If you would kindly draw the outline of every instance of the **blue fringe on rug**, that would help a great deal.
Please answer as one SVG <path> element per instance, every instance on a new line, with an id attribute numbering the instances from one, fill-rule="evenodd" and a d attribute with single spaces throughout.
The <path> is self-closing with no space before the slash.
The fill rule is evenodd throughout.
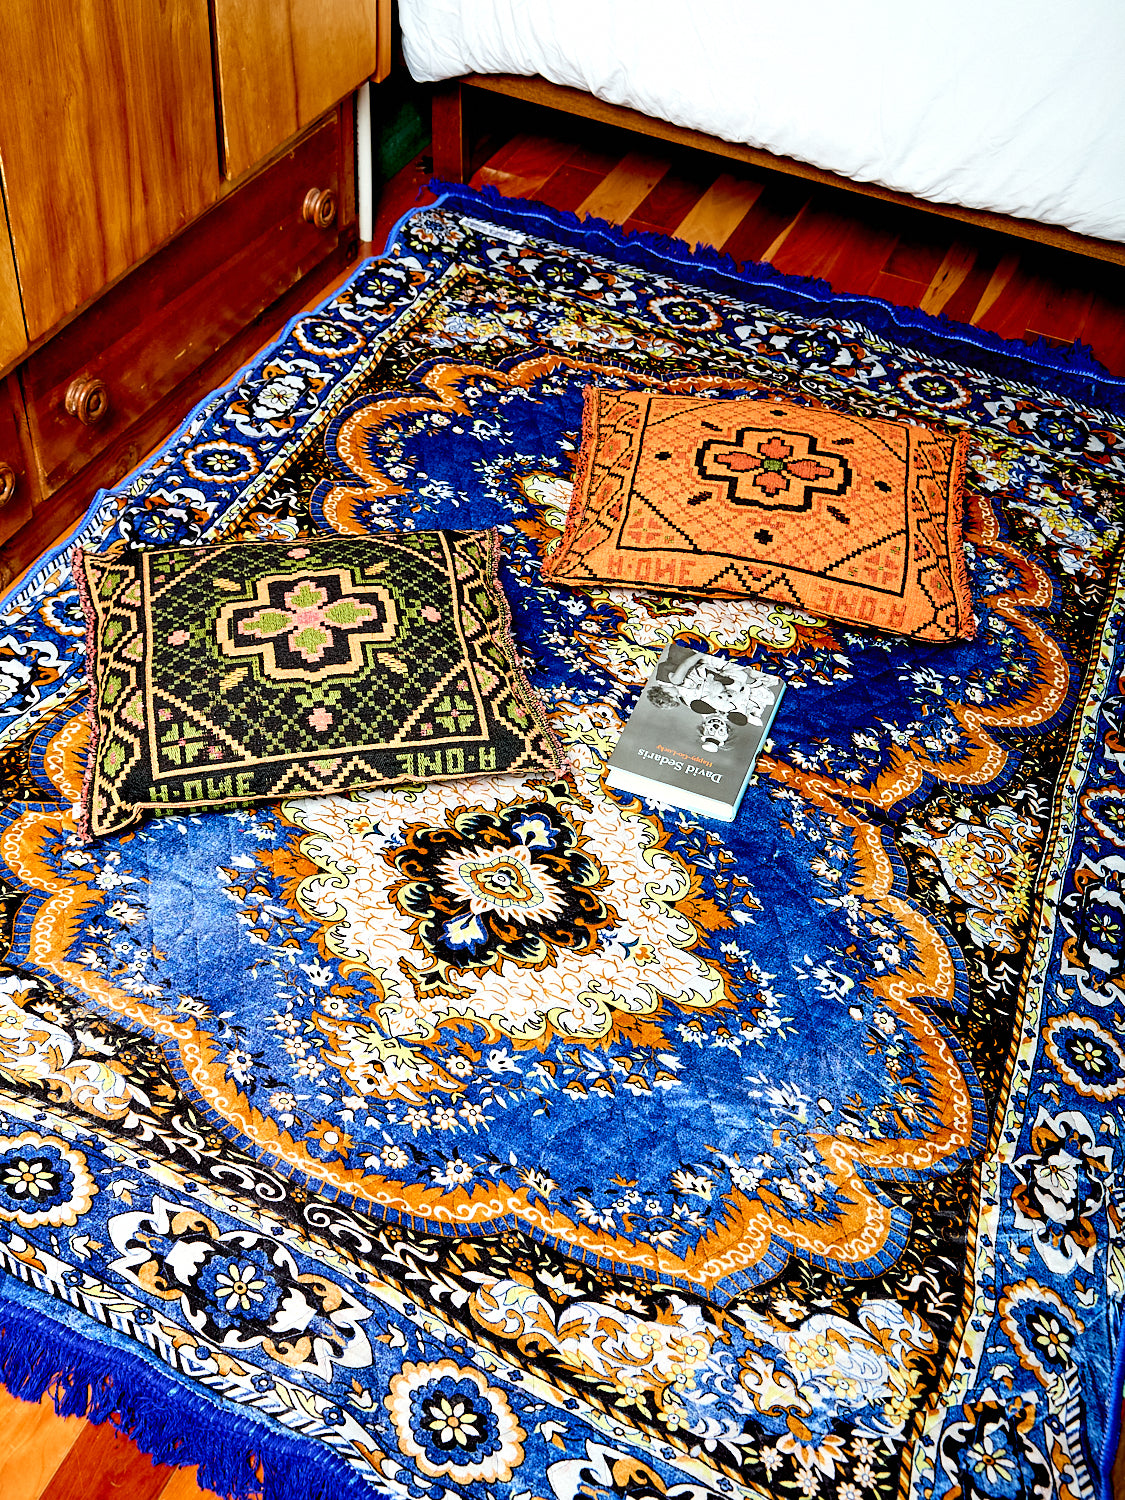
<path id="1" fill-rule="evenodd" d="M 77 1415 L 97 1424 L 108 1421 L 160 1465 L 198 1466 L 198 1485 L 235 1500 L 380 1500 L 381 1493 L 346 1466 L 297 1433 L 290 1437 L 253 1419 L 244 1409 L 223 1409 L 217 1397 L 202 1400 L 154 1359 L 147 1361 L 132 1342 L 125 1348 L 109 1327 L 97 1342 L 10 1295 L 21 1290 L 6 1277 L 0 1283 L 0 1382 L 16 1397 L 35 1403 L 49 1392 L 59 1416 Z"/>
<path id="2" fill-rule="evenodd" d="M 764 262 L 738 264 L 731 256 L 706 246 L 693 249 L 681 240 L 642 231 L 626 231 L 596 218 L 584 218 L 533 201 L 505 197 L 492 187 L 475 190 L 464 185 L 435 180 L 428 185 L 443 204 L 511 228 L 539 233 L 564 245 L 607 256 L 643 270 L 674 275 L 682 281 L 747 300 L 764 293 L 771 309 L 809 314 L 817 311 L 858 321 L 874 333 L 882 334 L 936 359 L 949 360 L 952 345 L 965 345 L 964 361 L 987 372 L 1018 381 L 1025 381 L 1086 404 L 1095 404 L 1114 414 L 1125 415 L 1125 379 L 1109 374 L 1086 345 L 1077 343 L 1062 349 L 1041 337 L 1032 342 L 1007 340 L 985 330 L 872 297 L 834 292 L 827 281 L 783 274 Z"/>

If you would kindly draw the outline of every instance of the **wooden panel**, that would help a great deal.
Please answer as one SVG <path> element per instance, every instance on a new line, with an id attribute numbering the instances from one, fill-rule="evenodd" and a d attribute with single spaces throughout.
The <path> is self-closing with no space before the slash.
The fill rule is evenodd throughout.
<path id="1" fill-rule="evenodd" d="M 16 271 L 2 200 L 0 200 L 0 368 L 13 363 L 28 345 Z M 3 165 L 0 157 L 0 178 Z"/>
<path id="2" fill-rule="evenodd" d="M 441 180 L 464 182 L 469 175 L 469 147 L 463 97 L 459 82 L 439 84 L 433 91 L 431 105 L 432 139 L 432 153 L 435 175 Z"/>
<path id="3" fill-rule="evenodd" d="M 0 498 L 0 544 L 30 520 L 38 491 L 37 478 L 26 460 L 21 435 L 23 411 L 18 384 L 14 375 L 0 381 Z M 8 1491 L 4 1488 L 2 1468 L 0 1469 L 0 1494 L 8 1500 Z M 6 584 L 3 567 L 0 563 L 0 584 Z"/>
<path id="4" fill-rule="evenodd" d="M 37 511 L 32 522 L 13 536 L 2 548 L 3 563 L 17 580 L 49 546 L 64 538 L 83 516 L 96 489 L 116 487 L 153 454 L 201 399 L 225 383 L 281 332 L 288 320 L 303 309 L 319 302 L 328 283 L 344 269 L 350 257 L 355 270 L 355 241 L 354 234 L 337 242 L 336 248 L 288 291 L 203 364 L 102 452 Z"/>
<path id="5" fill-rule="evenodd" d="M 292 212 L 318 164 L 302 154 L 324 149 L 323 131 L 315 130 L 266 171 L 251 179 L 104 299 L 108 322 L 118 333 L 131 327 L 129 299 L 151 311 L 151 335 L 168 352 L 177 333 L 185 350 L 190 342 L 195 355 L 217 346 L 161 399 L 154 398 L 134 425 L 122 428 L 110 406 L 113 437 L 57 489 L 59 473 L 53 473 L 50 494 L 38 506 L 33 519 L 4 545 L 4 563 L 17 579 L 47 548 L 66 535 L 86 510 L 98 487 L 115 488 L 170 435 L 196 402 L 221 385 L 279 334 L 288 319 L 320 300 L 321 291 L 356 255 L 358 247 L 353 207 L 331 231 L 318 231 L 311 241 L 306 224 L 295 241 L 280 215 Z M 89 353 L 97 344 L 93 309 L 72 327 L 90 326 Z M 46 392 L 32 388 L 39 401 L 30 410 L 37 427 Z M 336 136 L 341 160 L 347 161 L 347 133 Z M 192 277 L 198 278 L 199 294 L 191 298 Z M 393 217 L 397 219 L 410 203 L 404 201 Z M 346 105 L 338 114 L 351 122 Z M 171 300 L 160 302 L 160 286 Z M 58 400 L 66 393 L 55 383 Z"/>
<path id="6" fill-rule="evenodd" d="M 219 189 L 207 0 L 176 0 L 175 4 L 131 1 L 3 0 L 3 88 L 0 92 L 0 141 L 11 230 L 29 335 L 36 339 L 133 266 L 214 201 Z"/>
<path id="7" fill-rule="evenodd" d="M 214 0 L 215 40 L 225 175 L 234 179 L 254 166 L 371 76 L 389 66 L 380 29 L 387 7 L 376 0 Z"/>
<path id="8" fill-rule="evenodd" d="M 28 359 L 22 370 L 27 410 L 45 492 L 57 490 L 280 295 L 335 249 L 342 231 L 339 223 L 324 231 L 305 220 L 302 209 L 306 193 L 313 187 L 339 193 L 340 127 L 335 115 L 262 173 L 255 176 Z M 67 410 L 67 393 L 76 379 L 104 382 L 109 401 L 104 417 L 87 426 Z"/>
<path id="9" fill-rule="evenodd" d="M 377 65 L 373 76 L 374 82 L 382 82 L 389 76 L 392 64 L 392 8 L 393 0 L 376 0 L 377 22 Z"/>

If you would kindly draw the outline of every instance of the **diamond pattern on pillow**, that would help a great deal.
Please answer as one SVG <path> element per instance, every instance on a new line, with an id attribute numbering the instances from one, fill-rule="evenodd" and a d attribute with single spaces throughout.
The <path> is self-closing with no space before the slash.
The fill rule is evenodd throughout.
<path id="1" fill-rule="evenodd" d="M 971 637 L 975 628 L 961 541 L 962 487 L 967 440 L 914 425 L 866 418 L 773 398 L 721 398 L 593 389 L 586 391 L 582 450 L 564 535 L 544 564 L 544 576 L 554 583 L 630 585 L 678 593 L 764 597 L 837 621 L 939 642 Z"/>

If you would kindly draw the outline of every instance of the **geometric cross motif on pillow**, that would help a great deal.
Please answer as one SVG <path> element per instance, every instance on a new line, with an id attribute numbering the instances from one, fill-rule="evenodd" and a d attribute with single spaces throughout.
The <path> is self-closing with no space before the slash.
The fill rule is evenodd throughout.
<path id="1" fill-rule="evenodd" d="M 398 623 L 393 599 L 382 587 L 364 588 L 346 570 L 330 570 L 311 576 L 303 573 L 295 582 L 290 574 L 259 579 L 254 604 L 234 603 L 220 610 L 217 620 L 217 639 L 220 650 L 232 657 L 258 657 L 269 677 L 318 680 L 327 676 L 349 674 L 363 664 L 363 643 L 393 640 Z"/>
<path id="2" fill-rule="evenodd" d="M 183 812 L 260 800 L 503 772 L 558 774 L 559 754 L 542 709 L 523 676 L 509 632 L 509 614 L 496 572 L 499 533 L 492 531 L 411 531 L 356 536 L 318 535 L 300 542 L 236 542 L 77 555 L 75 569 L 90 632 L 91 719 L 94 731 L 84 790 L 86 835 L 121 831 L 150 811 Z"/>
<path id="3" fill-rule="evenodd" d="M 726 485 L 727 498 L 740 505 L 757 505 L 766 509 L 809 510 L 815 492 L 841 497 L 851 485 L 852 475 L 847 462 L 838 454 L 820 452 L 814 435 L 740 427 L 733 442 L 711 438 L 702 445 L 694 461 L 702 478 L 720 480 Z"/>
<path id="4" fill-rule="evenodd" d="M 544 561 L 543 577 L 567 585 L 635 586 L 675 593 L 762 598 L 833 620 L 935 641 L 970 638 L 975 628 L 961 536 L 962 490 L 967 441 L 964 437 L 770 396 L 733 398 L 586 388 L 582 445 L 563 537 Z"/>

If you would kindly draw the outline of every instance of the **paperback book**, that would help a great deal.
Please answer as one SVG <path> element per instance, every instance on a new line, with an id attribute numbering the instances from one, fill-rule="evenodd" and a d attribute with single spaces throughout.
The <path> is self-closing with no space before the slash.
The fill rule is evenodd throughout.
<path id="1" fill-rule="evenodd" d="M 613 787 L 723 821 L 734 820 L 761 748 L 775 716 L 784 690 L 783 679 L 720 656 L 708 655 L 674 643 L 666 648 L 631 714 L 609 761 L 607 783 Z"/>

